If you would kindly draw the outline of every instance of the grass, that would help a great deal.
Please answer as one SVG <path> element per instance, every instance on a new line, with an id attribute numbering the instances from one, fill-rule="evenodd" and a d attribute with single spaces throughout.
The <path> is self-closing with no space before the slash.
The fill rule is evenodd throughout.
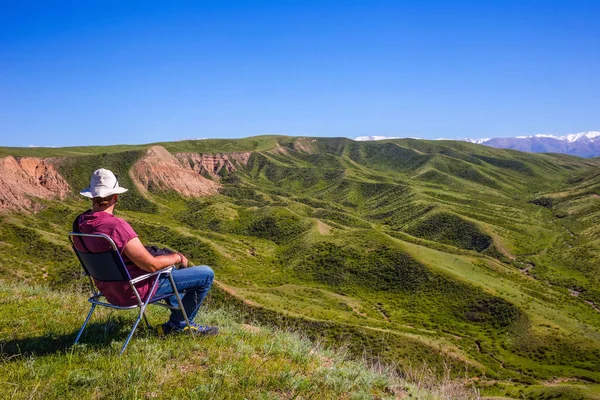
<path id="1" fill-rule="evenodd" d="M 433 399 L 446 398 L 446 388 L 425 386 L 423 382 L 414 384 L 402 379 L 392 370 L 351 358 L 343 349 L 334 350 L 313 344 L 301 335 L 270 328 L 240 323 L 239 317 L 223 308 L 211 308 L 200 313 L 202 323 L 218 325 L 221 331 L 219 335 L 207 338 L 178 335 L 161 339 L 151 331 L 139 329 L 123 357 L 118 357 L 118 350 L 132 320 L 132 314 L 124 316 L 115 312 L 101 311 L 82 338 L 82 343 L 74 347 L 70 345 L 88 306 L 82 295 L 71 293 L 58 293 L 37 287 L 0 283 L 3 317 L 0 324 L 2 381 L 0 396 L 9 399 L 132 398 L 173 398 L 186 397 L 207 399 L 261 398 L 265 399 L 288 398 L 356 399 L 395 398 L 401 394 Z M 151 310 L 150 319 L 156 321 L 166 318 L 162 310 Z M 461 387 L 451 390 L 469 393 L 469 388 Z M 474 390 L 469 397 L 461 398 L 477 398 Z M 32 321 L 31 312 L 38 316 Z"/>

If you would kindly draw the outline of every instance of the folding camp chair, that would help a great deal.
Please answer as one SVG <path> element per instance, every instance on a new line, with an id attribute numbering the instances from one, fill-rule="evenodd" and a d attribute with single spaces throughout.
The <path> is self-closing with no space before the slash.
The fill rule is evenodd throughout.
<path id="1" fill-rule="evenodd" d="M 149 304 L 153 304 L 181 311 L 189 328 L 192 328 L 189 321 L 171 273 L 173 266 L 132 279 L 114 242 L 111 238 L 103 234 L 90 234 L 70 232 L 69 236 L 73 249 L 90 281 L 92 295 L 88 300 L 91 304 L 91 308 L 75 340 L 74 345 L 78 342 L 81 336 L 97 305 L 120 310 L 127 310 L 139 308 L 139 314 L 121 350 L 120 355 L 124 352 L 140 321 L 143 317 L 147 326 L 152 329 L 145 314 L 146 308 Z M 128 282 L 136 297 L 138 304 L 130 306 L 119 306 L 101 300 L 103 296 L 94 283 L 94 279 L 109 282 Z M 75 245 L 75 238 L 81 241 L 82 247 L 88 249 L 83 242 L 83 237 L 93 238 L 107 242 L 107 251 L 95 253 L 79 250 Z M 173 294 L 167 294 L 163 296 L 153 297 L 149 294 L 154 293 L 161 276 L 168 276 L 173 290 Z M 144 302 L 134 284 L 153 277 L 157 277 L 147 298 Z M 161 302 L 174 294 L 178 301 L 178 307 L 174 307 L 166 302 Z"/>

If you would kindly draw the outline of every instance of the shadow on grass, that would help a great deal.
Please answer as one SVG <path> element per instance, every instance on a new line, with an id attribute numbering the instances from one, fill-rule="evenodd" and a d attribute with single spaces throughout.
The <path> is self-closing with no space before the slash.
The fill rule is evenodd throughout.
<path id="1" fill-rule="evenodd" d="M 17 360 L 22 356 L 40 356 L 68 352 L 73 345 L 78 329 L 70 333 L 62 334 L 47 333 L 40 336 L 34 336 L 11 340 L 4 340 L 0 341 L 0 360 L 5 361 Z M 88 348 L 95 350 L 100 350 L 111 345 L 113 341 L 118 342 L 120 348 L 124 342 L 132 327 L 134 321 L 115 319 L 111 319 L 107 321 L 88 323 L 78 343 L 84 345 Z M 132 341 L 137 337 L 149 332 L 148 328 L 142 322 L 135 331 Z"/>

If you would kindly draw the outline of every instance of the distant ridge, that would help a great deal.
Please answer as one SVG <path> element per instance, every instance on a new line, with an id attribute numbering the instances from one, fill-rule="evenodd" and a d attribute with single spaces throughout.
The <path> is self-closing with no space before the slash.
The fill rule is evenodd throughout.
<path id="1" fill-rule="evenodd" d="M 584 157 L 595 157 L 600 156 L 600 131 L 590 131 L 560 136 L 545 134 L 500 138 L 486 138 L 474 139 L 470 138 L 456 139 L 435 139 L 438 140 L 456 140 L 479 144 L 497 148 L 513 149 L 526 152 L 545 153 L 560 153 Z M 398 139 L 401 137 L 373 136 L 362 136 L 354 139 L 358 141 L 365 141 L 394 139 Z"/>

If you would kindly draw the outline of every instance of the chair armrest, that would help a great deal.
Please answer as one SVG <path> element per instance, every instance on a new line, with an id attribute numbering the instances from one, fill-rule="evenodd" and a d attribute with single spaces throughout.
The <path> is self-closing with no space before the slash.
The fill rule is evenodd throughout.
<path id="1" fill-rule="evenodd" d="M 156 271 L 156 272 L 143 275 L 130 280 L 130 284 L 134 284 L 144 280 L 164 273 L 170 273 L 174 267 L 172 266 L 166 268 Z"/>

